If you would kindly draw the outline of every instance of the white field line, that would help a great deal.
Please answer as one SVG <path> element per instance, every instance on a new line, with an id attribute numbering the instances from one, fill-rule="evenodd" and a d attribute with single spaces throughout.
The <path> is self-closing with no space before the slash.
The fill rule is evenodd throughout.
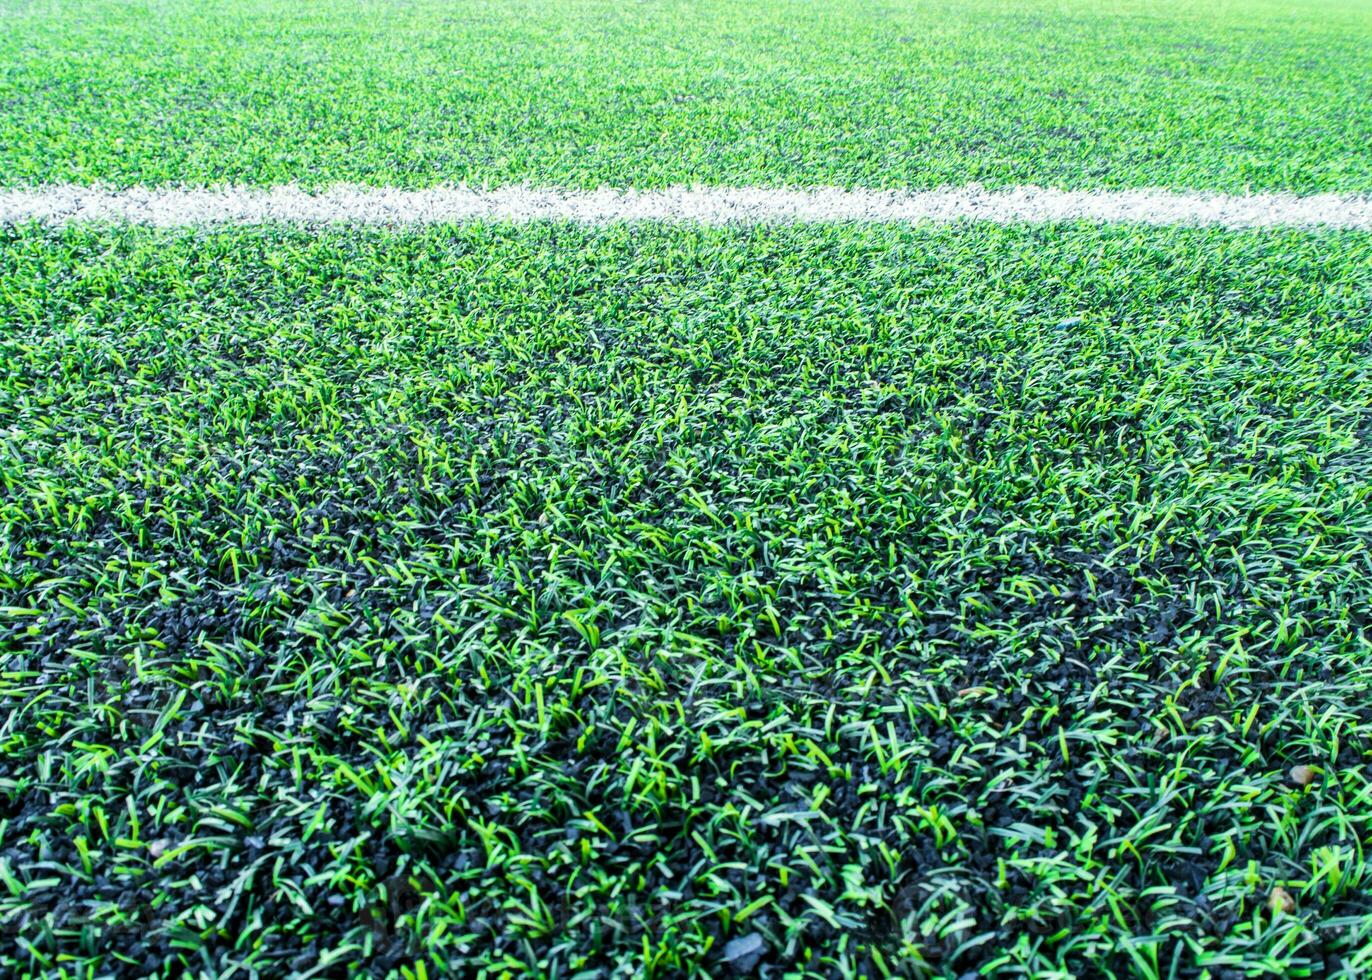
<path id="1" fill-rule="evenodd" d="M 413 190 L 341 184 L 313 193 L 290 185 L 265 188 L 137 188 L 117 190 L 71 185 L 0 189 L 0 226 L 35 221 L 46 224 L 127 223 L 156 226 L 272 223 L 414 225 L 478 221 L 525 222 L 546 220 L 596 224 L 624 221 L 709 224 L 850 222 L 897 223 L 980 221 L 1001 224 L 1075 221 L 1254 228 L 1322 226 L 1332 228 L 1372 230 L 1372 194 L 1320 195 L 1260 194 L 1236 196 L 1155 189 L 1072 191 L 1027 187 L 993 190 L 974 185 L 925 191 L 681 187 L 658 190 L 569 190 L 514 186 L 492 189 L 452 186 Z"/>

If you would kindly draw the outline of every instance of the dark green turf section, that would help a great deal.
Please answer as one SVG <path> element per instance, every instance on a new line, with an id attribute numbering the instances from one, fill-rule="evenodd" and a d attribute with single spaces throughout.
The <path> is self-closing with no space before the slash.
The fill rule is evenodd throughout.
<path id="1" fill-rule="evenodd" d="M 1066 188 L 1156 186 L 1210 190 L 1372 191 L 1372 6 L 1361 0 L 1198 2 L 1187 0 L 953 0 L 869 4 L 775 0 L 758 3 L 565 0 L 499 3 L 234 0 L 147 2 L 0 0 L 0 174 L 7 185 L 37 182 L 323 184 L 340 180 L 415 186 L 454 181 L 650 187 L 678 183 L 919 187 L 980 181 L 994 186 L 1028 182 Z"/>
<path id="2" fill-rule="evenodd" d="M 747 949 L 818 974 L 1066 968 L 1080 975 L 1249 970 L 1366 976 L 1372 930 L 1365 852 L 1372 826 L 1372 652 L 1367 635 L 1372 576 L 1372 237 L 1108 229 L 693 229 L 532 227 L 425 231 L 5 232 L 0 258 L 3 575 L 0 579 L 0 924 L 9 936 L 0 969 L 255 968 L 443 972 L 715 969 Z M 1274 886 L 1293 896 L 1289 915 L 1268 911 Z"/>

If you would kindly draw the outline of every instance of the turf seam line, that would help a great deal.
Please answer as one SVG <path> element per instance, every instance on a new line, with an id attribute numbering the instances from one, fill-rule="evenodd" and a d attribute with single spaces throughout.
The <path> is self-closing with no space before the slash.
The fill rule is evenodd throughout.
<path id="1" fill-rule="evenodd" d="M 1028 186 L 994 190 L 975 185 L 922 191 L 850 190 L 838 188 L 678 187 L 655 190 L 613 189 L 584 190 L 512 186 L 484 189 L 458 185 L 416 190 L 341 184 L 313 192 L 295 186 L 113 189 L 75 185 L 51 185 L 0 189 L 0 224 L 44 223 L 49 225 L 127 223 L 165 227 L 273 223 L 417 225 L 482 221 L 523 223 L 543 220 L 598 224 L 630 221 L 719 225 L 771 223 L 896 223 L 977 221 L 1005 224 L 1083 221 L 1238 228 L 1313 227 L 1372 230 L 1372 194 L 1297 195 L 1281 193 L 1234 195 L 1149 189 L 1070 191 Z"/>

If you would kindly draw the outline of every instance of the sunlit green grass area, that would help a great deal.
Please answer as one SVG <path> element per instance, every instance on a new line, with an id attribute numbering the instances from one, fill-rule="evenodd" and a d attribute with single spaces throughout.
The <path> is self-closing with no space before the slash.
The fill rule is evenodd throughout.
<path id="1" fill-rule="evenodd" d="M 943 0 L 853 4 L 786 0 L 758 3 L 568 0 L 366 2 L 362 0 L 202 2 L 0 0 L 0 170 L 6 183 L 215 184 L 334 183 L 423 186 L 439 183 L 654 186 L 684 183 L 925 187 L 972 182 L 1080 188 L 1157 186 L 1205 190 L 1372 191 L 1372 7 L 1362 0 L 1242 0 L 1198 4 L 1176 0 Z"/>

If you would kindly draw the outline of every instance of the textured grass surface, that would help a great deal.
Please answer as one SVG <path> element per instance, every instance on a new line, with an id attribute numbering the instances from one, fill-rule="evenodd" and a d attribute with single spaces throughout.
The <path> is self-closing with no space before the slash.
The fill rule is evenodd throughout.
<path id="1" fill-rule="evenodd" d="M 841 4 L 769 0 L 764 4 L 636 2 L 364 3 L 355 0 L 133 3 L 0 0 L 0 168 L 7 184 L 40 182 L 320 184 L 340 180 L 419 186 L 448 181 L 644 186 L 691 182 L 922 187 L 976 180 L 996 185 L 1030 182 L 1061 187 L 1160 186 L 1214 190 L 1371 191 L 1372 8 L 1360 0 L 1196 4 L 1179 0 L 962 0 L 933 3 Z"/>
<path id="2" fill-rule="evenodd" d="M 1372 654 L 1367 635 L 1372 529 L 1372 238 L 1127 229 L 598 230 L 537 226 L 425 232 L 5 232 L 0 257 L 3 574 L 0 578 L 0 927 L 0 970 L 341 969 L 534 973 L 801 965 L 816 973 L 1070 971 L 1077 973 L 1367 975 L 1372 925 L 1364 852 L 1372 826 Z"/>

